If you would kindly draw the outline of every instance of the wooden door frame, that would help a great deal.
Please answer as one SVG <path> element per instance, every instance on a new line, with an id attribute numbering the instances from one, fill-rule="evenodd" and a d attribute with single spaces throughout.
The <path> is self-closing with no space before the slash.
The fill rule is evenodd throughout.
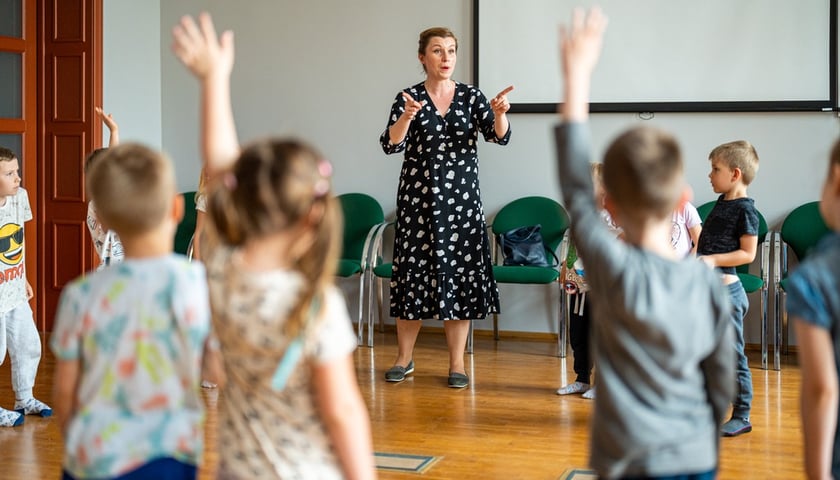
<path id="1" fill-rule="evenodd" d="M 38 67 L 39 49 L 38 36 L 39 0 L 24 0 L 22 4 L 22 38 L 0 37 L 0 50 L 22 54 L 22 106 L 21 119 L 0 118 L 0 132 L 21 135 L 21 170 L 23 174 L 22 187 L 27 190 L 34 219 L 26 225 L 25 229 L 29 253 L 26 257 L 26 265 L 27 279 L 36 291 L 36 298 L 29 302 L 34 312 L 39 312 L 37 289 L 40 284 L 39 267 L 38 240 L 40 233 L 40 223 L 37 219 L 39 191 L 39 159 L 41 155 L 39 148 L 40 117 L 38 109 L 39 73 Z M 39 330 L 43 330 L 43 323 L 38 322 Z"/>

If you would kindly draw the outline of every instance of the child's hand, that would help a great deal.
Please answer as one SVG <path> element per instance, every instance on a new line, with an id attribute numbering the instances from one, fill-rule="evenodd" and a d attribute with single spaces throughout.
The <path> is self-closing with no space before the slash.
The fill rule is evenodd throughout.
<path id="1" fill-rule="evenodd" d="M 95 111 L 97 115 L 103 122 L 108 129 L 112 132 L 119 130 L 119 127 L 117 123 L 113 118 L 112 114 L 105 114 L 101 107 L 95 107 Z"/>
<path id="2" fill-rule="evenodd" d="M 219 39 L 217 35 L 210 15 L 205 12 L 199 15 L 198 26 L 190 15 L 182 17 L 181 22 L 173 28 L 173 50 L 178 59 L 199 79 L 204 79 L 213 75 L 229 76 L 232 70 L 234 59 L 233 31 L 224 31 Z"/>
<path id="3" fill-rule="evenodd" d="M 578 79 L 588 82 L 591 73 L 596 65 L 601 51 L 603 35 L 607 25 L 607 19 L 598 7 L 593 7 L 586 15 L 582 8 L 576 8 L 573 13 L 571 27 L 560 26 L 560 40 L 561 62 L 564 76 L 568 81 Z"/>
<path id="4" fill-rule="evenodd" d="M 110 134 L 109 145 L 110 148 L 119 144 L 119 127 L 117 123 L 113 118 L 112 114 L 105 114 L 101 107 L 95 107 L 95 112 L 109 130 Z"/>

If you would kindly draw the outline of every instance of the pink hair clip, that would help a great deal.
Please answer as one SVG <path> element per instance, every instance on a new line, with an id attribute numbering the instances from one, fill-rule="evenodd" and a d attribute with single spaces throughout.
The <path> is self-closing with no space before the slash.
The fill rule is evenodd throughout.
<path id="1" fill-rule="evenodd" d="M 321 159 L 318 163 L 318 171 L 322 177 L 329 177 L 332 175 L 333 171 L 332 165 L 326 160 Z"/>
<path id="2" fill-rule="evenodd" d="M 325 160 L 320 160 L 318 163 L 318 171 L 321 177 L 315 184 L 313 188 L 315 197 L 320 198 L 327 194 L 330 186 L 328 178 L 332 175 L 333 169 L 331 164 Z"/>

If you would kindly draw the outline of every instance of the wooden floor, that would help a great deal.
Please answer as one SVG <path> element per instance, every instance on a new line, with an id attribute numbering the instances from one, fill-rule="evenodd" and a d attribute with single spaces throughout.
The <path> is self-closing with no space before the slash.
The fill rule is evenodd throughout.
<path id="1" fill-rule="evenodd" d="M 443 457 L 422 474 L 380 472 L 381 479 L 556 479 L 565 469 L 586 466 L 588 453 L 588 424 L 593 403 L 578 396 L 560 397 L 553 392 L 572 377 L 571 357 L 566 360 L 555 357 L 556 345 L 547 341 L 506 339 L 496 342 L 487 337 L 476 337 L 476 354 L 467 358 L 472 385 L 465 390 L 446 389 L 447 357 L 443 336 L 438 332 L 422 331 L 418 342 L 415 374 L 399 385 L 382 381 L 383 372 L 392 365 L 396 350 L 394 333 L 376 334 L 376 348 L 360 347 L 356 353 L 358 380 L 370 410 L 375 451 Z M 781 372 L 752 369 L 755 395 L 752 417 L 754 432 L 722 441 L 720 479 L 804 478 L 801 466 L 801 431 L 798 414 L 799 368 L 789 360 Z M 0 428 L 0 449 L 4 460 L 0 472 L 0 479 L 39 479 L 60 478 L 62 443 L 55 420 L 28 416 L 23 427 Z M 34 391 L 37 397 L 49 403 L 54 359 L 46 348 Z M 8 361 L 0 369 L 0 407 L 13 407 Z M 205 391 L 208 408 L 208 445 L 212 445 L 216 430 L 215 391 Z M 218 453 L 212 447 L 206 454 L 201 479 L 212 478 Z M 758 358 L 751 357 L 752 364 L 758 365 Z"/>

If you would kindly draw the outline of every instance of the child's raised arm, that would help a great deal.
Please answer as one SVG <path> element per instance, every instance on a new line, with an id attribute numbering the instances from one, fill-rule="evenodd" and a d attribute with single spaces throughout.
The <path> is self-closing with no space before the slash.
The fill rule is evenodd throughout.
<path id="1" fill-rule="evenodd" d="M 599 8 L 593 7 L 587 15 L 579 8 L 574 9 L 571 25 L 567 27 L 560 26 L 560 40 L 561 62 L 564 84 L 564 101 L 561 105 L 561 115 L 565 121 L 586 121 L 589 113 L 589 97 L 591 76 L 601 52 L 603 35 L 607 24 L 607 19 Z"/>
<path id="2" fill-rule="evenodd" d="M 109 142 L 108 146 L 113 147 L 119 144 L 119 126 L 111 114 L 105 114 L 101 107 L 95 107 L 95 112 L 109 130 Z"/>
<path id="3" fill-rule="evenodd" d="M 179 24 L 173 28 L 173 50 L 178 59 L 186 66 L 201 83 L 202 97 L 202 154 L 209 179 L 215 179 L 219 173 L 226 171 L 233 165 L 240 149 L 233 116 L 230 95 L 230 78 L 234 61 L 234 47 L 233 32 L 224 31 L 218 38 L 210 15 L 206 13 L 199 14 L 198 26 L 192 17 L 184 16 Z"/>

